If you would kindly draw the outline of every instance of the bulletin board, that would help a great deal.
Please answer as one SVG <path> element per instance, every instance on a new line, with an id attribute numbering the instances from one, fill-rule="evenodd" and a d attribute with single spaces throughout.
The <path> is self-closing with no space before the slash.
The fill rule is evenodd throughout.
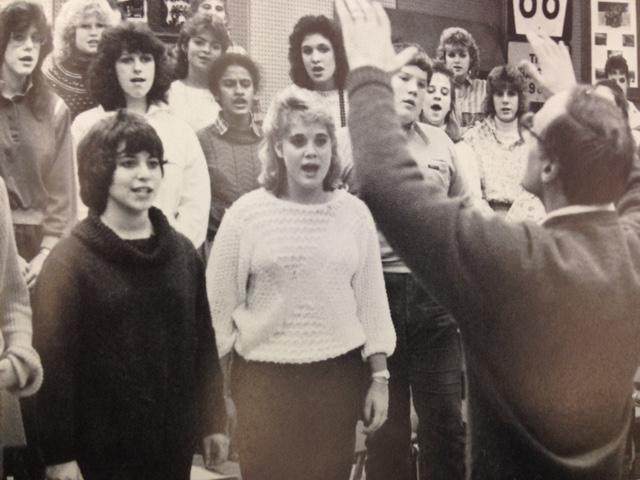
<path id="1" fill-rule="evenodd" d="M 638 20 L 640 16 L 640 2 L 633 0 L 590 0 L 589 17 L 588 24 L 590 28 L 588 46 L 589 50 L 588 61 L 589 77 L 592 84 L 604 78 L 604 67 L 608 57 L 614 55 L 622 55 L 628 63 L 630 75 L 630 87 L 628 96 L 636 100 L 640 99 L 640 92 L 638 76 L 638 67 L 640 63 L 638 44 Z"/>

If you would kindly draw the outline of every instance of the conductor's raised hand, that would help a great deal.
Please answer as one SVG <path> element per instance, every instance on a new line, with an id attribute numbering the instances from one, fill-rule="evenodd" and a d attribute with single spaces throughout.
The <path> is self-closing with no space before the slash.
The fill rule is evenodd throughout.
<path id="1" fill-rule="evenodd" d="M 537 33 L 528 33 L 527 38 L 538 60 L 538 65 L 541 71 L 535 65 L 530 62 L 525 60 L 521 61 L 519 66 L 527 75 L 531 77 L 538 87 L 547 98 L 557 93 L 571 88 L 576 85 L 576 79 L 574 70 L 569 52 L 566 46 L 563 42 L 557 43 L 548 36 Z"/>
<path id="2" fill-rule="evenodd" d="M 390 73 L 394 73 L 401 68 L 413 58 L 418 51 L 414 47 L 410 47 L 397 54 L 394 51 L 391 40 L 391 29 L 388 17 L 382 6 L 378 1 L 362 0 L 335 0 L 335 6 L 340 20 L 346 54 L 351 71 L 364 66 L 373 66 Z"/>

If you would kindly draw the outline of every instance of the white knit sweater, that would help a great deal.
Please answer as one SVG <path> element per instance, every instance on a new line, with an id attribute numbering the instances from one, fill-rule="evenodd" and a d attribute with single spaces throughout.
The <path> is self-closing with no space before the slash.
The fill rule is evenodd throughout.
<path id="1" fill-rule="evenodd" d="M 302 363 L 326 360 L 363 346 L 363 358 L 375 353 L 391 354 L 395 346 L 395 336 L 385 290 L 376 231 L 372 217 L 365 204 L 345 191 L 337 191 L 327 203 L 310 205 L 281 200 L 262 188 L 244 195 L 227 211 L 215 239 L 207 270 L 208 293 L 219 353 L 222 357 L 233 349 L 247 360 L 287 363 Z"/>

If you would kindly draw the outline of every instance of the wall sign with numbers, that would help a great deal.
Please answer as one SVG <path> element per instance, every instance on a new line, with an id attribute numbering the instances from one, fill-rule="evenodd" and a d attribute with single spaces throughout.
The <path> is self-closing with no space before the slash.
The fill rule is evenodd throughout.
<path id="1" fill-rule="evenodd" d="M 507 31 L 509 40 L 526 41 L 525 34 L 529 32 L 543 32 L 555 38 L 560 38 L 568 43 L 572 37 L 571 26 L 572 4 L 571 0 L 508 0 L 508 20 Z"/>
<path id="2" fill-rule="evenodd" d="M 508 63 L 517 66 L 521 60 L 528 60 L 537 66 L 537 59 L 527 42 L 525 34 L 529 32 L 543 33 L 557 39 L 561 39 L 569 46 L 572 39 L 571 19 L 572 11 L 572 0 L 508 0 L 507 51 Z M 536 110 L 544 101 L 544 97 L 530 78 L 526 78 L 526 90 L 527 98 L 531 105 L 532 109 Z"/>

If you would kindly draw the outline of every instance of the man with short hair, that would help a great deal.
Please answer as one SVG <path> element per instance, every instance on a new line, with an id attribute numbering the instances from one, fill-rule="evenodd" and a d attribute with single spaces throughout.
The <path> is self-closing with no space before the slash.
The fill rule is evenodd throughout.
<path id="1" fill-rule="evenodd" d="M 380 233 L 380 246 L 386 289 L 397 339 L 395 353 L 388 359 L 389 379 L 389 410 L 387 422 L 367 440 L 367 479 L 372 480 L 407 480 L 412 479 L 410 405 L 412 399 L 418 418 L 418 438 L 422 479 L 462 480 L 464 473 L 464 430 L 461 411 L 462 389 L 462 361 L 460 341 L 457 326 L 451 315 L 426 292 L 413 277 L 410 270 Z M 394 95 L 394 109 L 411 152 L 423 176 L 440 185 L 451 196 L 468 194 L 469 190 L 460 176 L 454 145 L 444 130 L 418 121 L 432 72 L 430 59 L 420 47 L 419 53 L 390 79 Z M 345 168 L 343 177 L 353 194 L 359 192 L 353 169 L 352 154 L 348 128 L 338 131 L 339 153 Z M 410 44 L 397 44 L 393 46 L 398 52 Z"/>
<path id="2" fill-rule="evenodd" d="M 612 55 L 607 60 L 605 67 L 605 74 L 607 78 L 616 81 L 622 90 L 627 101 L 629 123 L 632 130 L 640 130 L 640 111 L 636 108 L 634 103 L 627 98 L 630 79 L 629 67 L 625 58 L 621 55 Z"/>
<path id="3" fill-rule="evenodd" d="M 584 87 L 576 87 L 568 51 L 548 38 L 529 36 L 544 75 L 533 76 L 555 94 L 529 122 L 523 123 L 530 145 L 523 187 L 540 197 L 549 214 L 543 224 L 507 222 L 498 215 L 485 216 L 463 199 L 450 199 L 439 185 L 422 177 L 392 111 L 393 95 L 387 76 L 415 52 L 407 50 L 396 56 L 391 48 L 389 21 L 380 3 L 366 0 L 336 0 L 350 66 L 349 90 L 350 108 L 349 124 L 361 193 L 383 232 L 422 284 L 454 315 L 461 329 L 467 364 L 470 439 L 467 476 L 472 479 L 621 479 L 624 448 L 632 418 L 631 384 L 640 354 L 640 164 L 634 163 L 634 146 L 626 120 L 617 107 Z"/>

